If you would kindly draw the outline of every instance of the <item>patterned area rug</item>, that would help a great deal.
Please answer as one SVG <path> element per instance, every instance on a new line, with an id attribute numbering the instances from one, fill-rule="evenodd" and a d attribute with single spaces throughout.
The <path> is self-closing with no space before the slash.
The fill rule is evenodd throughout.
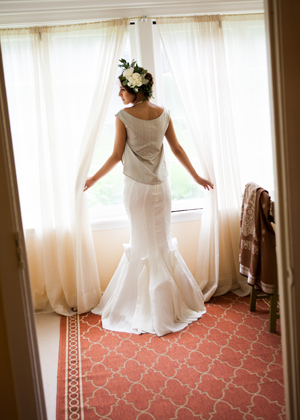
<path id="1" fill-rule="evenodd" d="M 67 318 L 61 316 L 61 328 L 57 399 L 57 420 L 136 419 L 142 420 L 159 419 L 167 420 L 174 419 L 224 419 L 228 420 L 245 419 L 285 419 L 283 376 L 280 334 L 280 320 L 277 321 L 277 334 L 268 333 L 268 307 L 265 301 L 257 301 L 257 312 L 249 313 L 249 298 L 240 298 L 231 293 L 221 297 L 214 298 L 206 305 L 207 313 L 199 320 L 178 333 L 167 335 L 161 338 L 149 334 L 137 335 L 102 330 L 101 318 L 91 313 Z"/>

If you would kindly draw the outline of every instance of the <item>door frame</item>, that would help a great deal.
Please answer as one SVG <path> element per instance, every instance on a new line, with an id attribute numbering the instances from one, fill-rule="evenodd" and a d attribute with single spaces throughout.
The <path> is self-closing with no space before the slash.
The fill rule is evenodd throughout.
<path id="1" fill-rule="evenodd" d="M 12 143 L 4 76 L 2 57 L 0 45 L 0 176 L 0 194 L 1 198 L 0 215 L 1 220 L 0 251 L 0 284 L 7 337 L 18 416 L 20 420 L 47 420 L 43 386 L 35 323 L 25 245 L 21 215 Z"/>
<path id="2" fill-rule="evenodd" d="M 300 32 L 299 28 L 300 14 L 300 7 L 299 0 L 264 0 L 267 42 L 271 112 L 271 117 L 275 183 L 275 209 L 278 273 L 283 359 L 286 411 L 287 419 L 295 420 L 300 418 L 300 364 L 299 360 L 300 348 L 300 232 L 300 189 L 299 185 L 300 175 L 300 143 L 299 139 L 300 127 L 300 77 Z"/>

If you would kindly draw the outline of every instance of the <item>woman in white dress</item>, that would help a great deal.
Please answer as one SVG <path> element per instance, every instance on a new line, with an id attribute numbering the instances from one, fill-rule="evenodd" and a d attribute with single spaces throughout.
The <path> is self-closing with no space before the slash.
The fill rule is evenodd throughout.
<path id="1" fill-rule="evenodd" d="M 204 299 L 201 291 L 178 251 L 176 242 L 171 238 L 170 228 L 171 206 L 171 195 L 164 153 L 163 140 L 165 135 L 172 151 L 198 184 L 208 190 L 214 186 L 198 175 L 177 139 L 169 112 L 164 108 L 151 103 L 153 80 L 151 74 L 133 62 L 129 64 L 124 60 L 120 60 L 123 71 L 119 78 L 120 88 L 119 95 L 125 105 L 134 105 L 116 113 L 116 130 L 114 147 L 112 154 L 98 172 L 86 180 L 85 191 L 111 170 L 121 159 L 124 166 L 124 204 L 130 220 L 131 227 L 130 244 L 126 246 L 118 267 L 102 297 L 100 303 L 91 312 L 101 315 L 103 328 L 115 331 L 139 334 L 150 333 L 160 336 L 183 329 L 190 323 L 201 317 L 205 312 Z"/>

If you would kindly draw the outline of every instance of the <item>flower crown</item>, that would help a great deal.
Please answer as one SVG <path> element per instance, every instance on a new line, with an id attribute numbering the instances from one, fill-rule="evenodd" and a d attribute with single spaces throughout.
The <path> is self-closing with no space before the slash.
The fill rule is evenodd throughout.
<path id="1" fill-rule="evenodd" d="M 151 87 L 149 83 L 149 79 L 146 78 L 147 70 L 143 69 L 144 68 L 138 66 L 136 61 L 132 60 L 131 64 L 124 59 L 120 59 L 119 67 L 123 69 L 122 73 L 119 78 L 123 86 L 127 86 L 133 89 L 134 93 L 141 93 L 145 95 L 146 99 L 153 98 L 153 93 Z"/>

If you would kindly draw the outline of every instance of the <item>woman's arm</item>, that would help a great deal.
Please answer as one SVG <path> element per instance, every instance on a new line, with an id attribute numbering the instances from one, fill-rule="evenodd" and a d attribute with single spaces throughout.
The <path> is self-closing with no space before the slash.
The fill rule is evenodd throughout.
<path id="1" fill-rule="evenodd" d="M 214 185 L 209 181 L 199 176 L 192 165 L 186 153 L 178 141 L 175 132 L 172 120 L 170 118 L 170 122 L 167 130 L 165 136 L 170 146 L 173 153 L 194 179 L 195 181 L 206 189 L 214 188 Z"/>
<path id="2" fill-rule="evenodd" d="M 83 191 L 85 191 L 91 187 L 101 178 L 114 168 L 113 167 L 122 159 L 126 140 L 126 130 L 125 126 L 117 116 L 116 118 L 116 130 L 114 146 L 113 151 L 111 155 L 100 169 L 91 177 L 87 178 Z"/>

